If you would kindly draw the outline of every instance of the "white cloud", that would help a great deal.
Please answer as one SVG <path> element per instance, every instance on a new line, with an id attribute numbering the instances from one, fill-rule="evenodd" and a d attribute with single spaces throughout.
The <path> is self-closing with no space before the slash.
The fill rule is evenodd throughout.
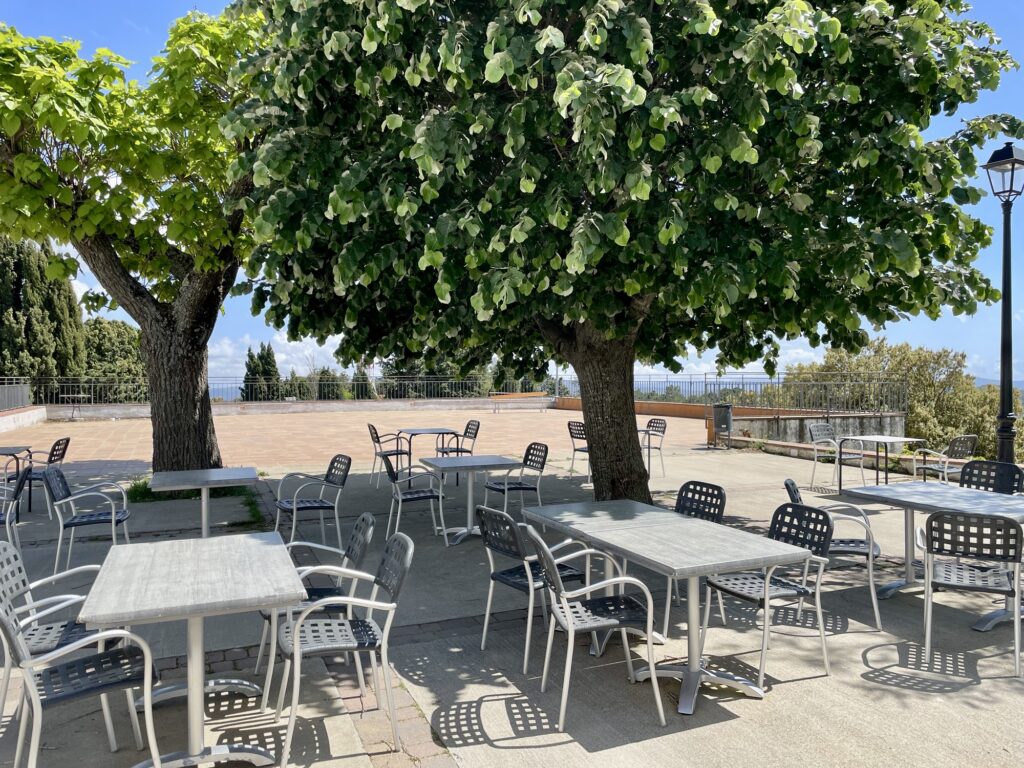
<path id="1" fill-rule="evenodd" d="M 327 366 L 335 369 L 339 367 L 333 356 L 333 352 L 336 347 L 340 337 L 330 337 L 325 345 L 320 347 L 314 339 L 305 339 L 295 342 L 289 341 L 283 331 L 277 331 L 270 340 L 280 373 L 285 377 L 293 370 L 303 375 L 309 372 L 311 364 L 317 367 Z M 248 347 L 256 348 L 261 340 L 246 334 L 239 338 L 221 337 L 212 339 L 208 346 L 209 372 L 210 377 L 243 377 L 245 372 L 245 358 Z"/>
<path id="2" fill-rule="evenodd" d="M 86 291 L 90 290 L 90 286 L 86 283 L 78 278 L 71 279 L 71 284 L 76 296 L 77 300 L 81 301 L 82 297 Z"/>

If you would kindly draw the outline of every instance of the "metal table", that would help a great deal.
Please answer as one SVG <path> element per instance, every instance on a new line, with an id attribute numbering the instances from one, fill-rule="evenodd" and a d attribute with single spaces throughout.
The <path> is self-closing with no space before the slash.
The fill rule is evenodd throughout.
<path id="1" fill-rule="evenodd" d="M 466 493 L 466 526 L 446 529 L 446 533 L 455 537 L 449 540 L 453 544 L 458 544 L 470 535 L 480 535 L 479 528 L 475 523 L 474 516 L 475 511 L 474 496 L 475 473 L 515 469 L 522 466 L 521 460 L 498 455 L 466 455 L 456 456 L 429 457 L 421 460 L 423 465 L 440 473 L 463 472 L 467 474 Z"/>
<path id="2" fill-rule="evenodd" d="M 191 470 L 154 473 L 150 483 L 150 489 L 156 492 L 200 489 L 201 496 L 201 529 L 203 538 L 209 537 L 209 502 L 210 488 L 254 485 L 258 480 L 256 469 L 252 467 L 232 467 L 201 470 Z"/>
<path id="3" fill-rule="evenodd" d="M 15 475 L 20 474 L 21 468 L 21 463 L 23 458 L 21 454 L 26 454 L 23 460 L 30 461 L 29 456 L 30 446 L 0 446 L 0 456 L 7 456 L 13 458 L 15 463 Z M 32 496 L 32 483 L 28 482 L 28 500 L 29 510 L 31 510 Z M 15 521 L 20 523 L 20 504 L 15 513 Z M 7 478 L 5 469 L 4 476 L 5 483 Z"/>
<path id="4" fill-rule="evenodd" d="M 414 461 L 412 448 L 413 438 L 419 435 L 450 435 L 459 434 L 456 430 L 442 427 L 429 427 L 427 428 L 419 428 L 397 429 L 398 434 L 404 434 L 408 436 L 409 449 L 410 455 L 410 463 Z"/>
<path id="5" fill-rule="evenodd" d="M 237 761 L 265 767 L 276 763 L 274 755 L 255 745 L 241 744 L 206 746 L 204 742 L 204 691 L 210 688 L 205 684 L 204 617 L 266 610 L 274 613 L 302 601 L 307 595 L 282 540 L 276 532 L 217 537 L 209 539 L 186 539 L 111 547 L 77 620 L 93 628 L 120 627 L 187 619 L 188 633 L 187 669 L 188 725 L 188 749 L 161 757 L 164 768 L 182 768 L 223 761 Z M 166 690 L 177 690 L 181 686 L 167 686 L 154 693 L 154 701 Z M 259 687 L 247 681 L 232 681 L 238 684 L 260 692 Z M 135 768 L 148 768 L 153 762 L 146 759 Z"/>
<path id="6" fill-rule="evenodd" d="M 693 714 L 700 685 L 706 683 L 732 688 L 760 699 L 765 692 L 749 679 L 709 669 L 700 656 L 700 577 L 709 575 L 805 562 L 811 556 L 809 551 L 730 527 L 679 515 L 662 508 L 630 501 L 611 501 L 530 507 L 523 511 L 528 521 L 551 527 L 667 577 L 687 579 L 687 628 L 688 656 L 686 664 L 658 665 L 653 674 L 681 679 L 678 713 Z M 653 671 L 644 667 L 634 676 L 637 681 L 647 680 Z"/>
<path id="7" fill-rule="evenodd" d="M 876 593 L 880 599 L 889 598 L 899 591 L 914 586 L 917 582 L 914 563 L 915 553 L 915 510 L 929 513 L 939 511 L 1007 516 L 1024 524 L 1024 497 L 966 488 L 939 483 L 926 483 L 921 480 L 888 486 L 873 486 L 846 488 L 843 493 L 858 500 L 886 504 L 903 509 L 905 518 L 905 578 L 879 588 Z M 999 609 L 984 616 L 971 627 L 978 631 L 988 631 L 998 624 L 1013 617 L 1006 609 Z"/>
<path id="8" fill-rule="evenodd" d="M 888 485 L 889 479 L 888 463 L 889 459 L 889 445 L 926 442 L 922 439 L 871 434 L 869 435 L 854 435 L 842 437 L 838 441 L 838 456 L 842 455 L 844 443 L 850 441 L 875 442 L 875 460 L 876 486 L 879 482 L 879 473 L 880 469 L 879 456 L 879 446 L 884 446 L 885 469 L 884 470 L 885 484 Z M 842 461 L 837 468 L 838 484 L 838 490 L 842 493 Z"/>

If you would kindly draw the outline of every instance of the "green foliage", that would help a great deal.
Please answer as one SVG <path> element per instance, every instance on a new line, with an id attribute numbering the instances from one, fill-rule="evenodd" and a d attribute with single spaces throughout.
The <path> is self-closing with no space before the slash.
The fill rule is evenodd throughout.
<path id="1" fill-rule="evenodd" d="M 951 438 L 961 434 L 976 434 L 979 438 L 977 455 L 995 459 L 996 453 L 995 430 L 998 407 L 998 386 L 977 387 L 973 376 L 966 373 L 966 354 L 948 349 L 935 350 L 902 344 L 890 345 L 883 339 L 875 339 L 857 355 L 835 350 L 828 351 L 822 363 L 797 366 L 788 372 L 794 377 L 813 374 L 844 374 L 844 379 L 853 380 L 866 374 L 879 375 L 894 381 L 907 382 L 908 410 L 905 433 L 909 436 L 927 440 L 925 447 L 942 451 Z M 1017 452 L 1024 450 L 1024 434 L 1018 434 Z M 1015 411 L 1020 412 L 1020 392 L 1015 392 Z"/>
<path id="2" fill-rule="evenodd" d="M 979 198 L 974 150 L 994 134 L 1024 135 L 1019 122 L 1007 116 L 970 121 L 956 136 L 930 142 L 921 136 L 934 114 L 974 101 L 1013 65 L 986 26 L 962 17 L 962 0 L 887 3 L 876 0 L 781 0 L 774 4 L 710 0 L 462 2 L 387 0 L 370 4 L 244 0 L 243 7 L 266 15 L 272 43 L 243 69 L 256 95 L 224 120 L 228 138 L 264 140 L 235 163 L 233 174 L 254 170 L 255 192 L 248 203 L 259 245 L 247 269 L 256 284 L 253 307 L 293 337 L 341 334 L 340 360 L 459 352 L 464 370 L 497 356 L 519 373 L 542 371 L 549 358 L 581 360 L 580 339 L 625 342 L 640 358 L 676 367 L 688 347 L 717 348 L 723 366 L 761 359 L 773 370 L 779 337 L 856 350 L 869 342 L 860 318 L 877 327 L 914 313 L 936 317 L 945 305 L 966 313 L 998 295 L 971 264 L 991 232 L 960 207 Z"/>
<path id="3" fill-rule="evenodd" d="M 352 388 L 353 398 L 357 400 L 375 400 L 380 399 L 373 382 L 370 378 L 364 366 L 360 364 L 356 368 L 355 372 L 352 379 Z"/>
<path id="4" fill-rule="evenodd" d="M 271 344 L 261 342 L 256 353 L 252 351 L 251 347 L 247 349 L 245 372 L 240 393 L 241 399 L 245 401 L 261 401 L 282 399 L 281 377 L 278 369 L 274 352 Z"/>
<path id="5" fill-rule="evenodd" d="M 138 328 L 123 321 L 95 317 L 87 320 L 84 325 L 85 337 L 85 373 L 87 377 L 118 379 L 136 382 L 145 379 L 146 370 L 140 351 L 140 334 Z"/>
<path id="6" fill-rule="evenodd" d="M 377 384 L 379 397 L 386 399 L 469 397 L 485 396 L 490 388 L 490 377 L 486 366 L 477 366 L 461 374 L 457 355 L 451 358 L 438 354 L 429 364 L 415 357 L 397 357 L 384 360 L 381 365 L 381 376 Z"/>
<path id="7" fill-rule="evenodd" d="M 54 257 L 52 249 L 44 243 L 42 247 L 31 241 L 14 241 L 0 235 L 0 375 L 37 378 L 75 376 L 81 375 L 86 354 L 80 308 L 68 278 L 49 279 L 46 275 L 46 265 Z"/>

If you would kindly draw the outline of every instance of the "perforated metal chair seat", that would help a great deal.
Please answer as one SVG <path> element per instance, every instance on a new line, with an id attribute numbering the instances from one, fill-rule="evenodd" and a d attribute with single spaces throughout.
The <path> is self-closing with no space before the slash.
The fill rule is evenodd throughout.
<path id="1" fill-rule="evenodd" d="M 1011 572 L 996 568 L 979 567 L 953 561 L 939 560 L 933 563 L 932 585 L 938 587 L 947 587 L 967 591 L 988 592 L 1012 596 L 1015 591 Z"/>
<path id="2" fill-rule="evenodd" d="M 327 499 L 317 498 L 300 498 L 295 500 L 279 499 L 275 503 L 276 508 L 282 511 L 290 512 L 297 508 L 298 511 L 332 511 L 335 506 L 333 501 Z"/>
<path id="3" fill-rule="evenodd" d="M 141 687 L 144 682 L 145 667 L 143 651 L 135 646 L 125 646 L 77 659 L 35 672 L 35 679 L 43 707 L 80 698 L 128 688 Z M 159 678 L 155 667 L 152 672 L 154 682 Z"/>
<path id="4" fill-rule="evenodd" d="M 589 452 L 589 447 L 587 446 L 582 446 L 580 447 L 576 447 L 572 450 L 575 452 Z"/>
<path id="5" fill-rule="evenodd" d="M 830 547 L 828 551 L 829 555 L 846 555 L 867 557 L 869 553 L 869 543 L 867 539 L 852 538 L 854 539 L 833 539 Z M 871 553 L 873 557 L 879 557 L 881 553 L 881 547 L 875 542 L 871 548 Z"/>
<path id="6" fill-rule="evenodd" d="M 536 492 L 538 487 L 537 483 L 531 483 L 520 480 L 509 480 L 507 487 L 507 491 L 527 491 Z M 487 490 L 504 493 L 506 489 L 504 482 L 494 481 L 489 481 L 484 485 Z"/>
<path id="7" fill-rule="evenodd" d="M 944 476 L 943 469 L 943 465 L 939 464 L 924 464 L 918 466 L 918 471 L 927 474 L 931 474 L 941 478 Z M 951 478 L 958 477 L 961 472 L 961 466 L 950 466 L 945 476 Z"/>
<path id="8" fill-rule="evenodd" d="M 423 488 L 419 489 L 410 489 L 398 492 L 402 501 L 406 502 L 428 500 L 439 500 L 443 497 L 437 490 L 430 488 Z"/>
<path id="9" fill-rule="evenodd" d="M 99 524 L 107 523 L 111 523 L 111 513 L 108 511 L 98 511 L 89 513 L 77 514 L 63 522 L 63 528 L 69 528 Z M 116 520 L 116 524 L 121 524 L 130 518 L 130 510 L 121 510 L 117 512 Z"/>
<path id="10" fill-rule="evenodd" d="M 839 454 L 840 460 L 844 461 L 851 460 L 860 460 L 862 457 L 861 453 L 845 452 Z M 829 453 L 823 453 L 817 457 L 819 461 L 826 460 L 834 460 L 837 454 L 834 452 Z"/>
<path id="11" fill-rule="evenodd" d="M 22 631 L 22 636 L 29 650 L 32 655 L 43 654 L 66 646 L 97 633 L 96 630 L 90 630 L 84 625 L 74 621 L 64 621 L 44 624 L 32 624 Z"/>
<path id="12" fill-rule="evenodd" d="M 743 572 L 716 576 L 708 578 L 708 585 L 726 594 L 763 606 L 765 594 L 765 580 L 763 574 L 756 572 Z M 798 582 L 777 576 L 772 576 L 769 586 L 769 599 L 809 597 L 814 595 L 813 589 L 803 586 Z"/>
<path id="13" fill-rule="evenodd" d="M 574 631 L 582 632 L 624 627 L 646 628 L 647 618 L 646 605 L 631 595 L 615 595 L 594 598 L 569 603 L 569 607 Z M 556 602 L 550 610 L 562 628 L 569 628 L 563 606 Z"/>
<path id="14" fill-rule="evenodd" d="M 472 455 L 474 449 L 463 447 L 453 446 L 437 447 L 437 452 L 442 455 L 453 454 L 461 454 Z"/>
<path id="15" fill-rule="evenodd" d="M 371 619 L 318 619 L 308 618 L 302 625 L 299 640 L 303 654 L 322 654 L 378 648 L 382 645 L 383 634 L 376 622 Z M 279 630 L 279 646 L 285 654 L 293 654 L 293 625 L 284 622 Z"/>
<path id="16" fill-rule="evenodd" d="M 490 574 L 493 581 L 501 583 L 525 593 L 529 591 L 529 583 L 524 566 L 520 565 Z M 558 571 L 562 581 L 581 581 L 585 578 L 583 572 L 564 563 L 558 565 Z M 542 569 L 538 561 L 530 561 L 530 568 L 534 589 L 543 589 L 543 579 Z"/>
<path id="17" fill-rule="evenodd" d="M 410 451 L 402 449 L 386 449 L 375 452 L 378 457 L 388 456 L 386 457 L 405 456 L 411 456 Z"/>

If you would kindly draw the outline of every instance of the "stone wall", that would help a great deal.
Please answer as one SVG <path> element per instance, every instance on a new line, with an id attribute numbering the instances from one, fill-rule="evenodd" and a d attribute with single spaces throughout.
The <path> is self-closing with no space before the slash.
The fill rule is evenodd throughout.
<path id="1" fill-rule="evenodd" d="M 45 422 L 48 417 L 46 408 L 41 406 L 28 406 L 26 407 L 0 412 L 0 432 L 10 431 L 40 423 Z"/>

